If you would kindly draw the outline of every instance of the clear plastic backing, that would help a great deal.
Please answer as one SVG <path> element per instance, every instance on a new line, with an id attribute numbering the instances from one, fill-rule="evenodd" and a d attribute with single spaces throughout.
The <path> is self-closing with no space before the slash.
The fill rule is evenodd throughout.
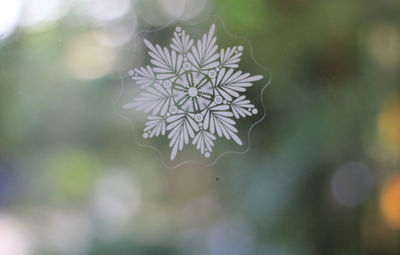
<path id="1" fill-rule="evenodd" d="M 247 153 L 251 146 L 251 130 L 267 116 L 263 96 L 264 89 L 268 86 L 271 80 L 271 73 L 254 59 L 251 43 L 245 39 L 228 32 L 220 18 L 210 18 L 198 23 L 174 22 L 154 31 L 144 31 L 137 34 L 131 62 L 121 73 L 121 92 L 117 104 L 118 114 L 128 120 L 132 128 L 135 142 L 139 145 L 157 152 L 166 167 L 176 167 L 188 163 L 195 163 L 212 166 L 222 155 Z"/>

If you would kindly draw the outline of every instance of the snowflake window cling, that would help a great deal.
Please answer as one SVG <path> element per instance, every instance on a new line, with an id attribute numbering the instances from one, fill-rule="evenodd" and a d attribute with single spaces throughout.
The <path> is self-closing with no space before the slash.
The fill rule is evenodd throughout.
<path id="1" fill-rule="evenodd" d="M 219 138 L 233 141 L 239 145 L 244 144 L 238 134 L 237 120 L 255 115 L 259 112 L 254 104 L 247 99 L 245 93 L 255 82 L 263 79 L 263 75 L 253 75 L 238 70 L 244 48 L 240 45 L 220 50 L 216 43 L 215 24 L 212 24 L 208 32 L 204 34 L 200 40 L 195 41 L 179 26 L 175 27 L 171 44 L 169 48 L 157 45 L 144 38 L 147 53 L 150 58 L 150 64 L 133 70 L 129 70 L 129 75 L 134 82 L 136 86 L 140 87 L 140 92 L 131 101 L 123 105 L 123 109 L 133 109 L 144 112 L 147 116 L 142 135 L 144 139 L 150 139 L 158 137 L 164 137 L 168 139 L 171 161 L 187 146 L 193 146 L 206 158 L 210 157 Z"/>

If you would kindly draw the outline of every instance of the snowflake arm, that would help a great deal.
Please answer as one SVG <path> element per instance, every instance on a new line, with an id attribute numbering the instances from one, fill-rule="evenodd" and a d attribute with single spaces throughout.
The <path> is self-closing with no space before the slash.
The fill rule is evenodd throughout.
<path id="1" fill-rule="evenodd" d="M 216 140 L 216 137 L 212 134 L 204 130 L 201 130 L 194 138 L 192 144 L 197 146 L 195 147 L 203 154 L 205 154 L 208 150 L 208 152 L 212 152 L 212 149 L 214 145 L 214 141 Z"/>
<path id="2" fill-rule="evenodd" d="M 132 79 L 136 81 L 138 85 L 140 85 L 141 88 L 145 88 L 149 86 L 154 84 L 156 82 L 156 78 L 154 73 L 151 67 L 150 66 L 146 66 L 146 68 L 142 67 L 134 70 L 131 74 L 133 75 L 132 78 Z M 137 74 L 135 75 L 132 74 Z"/>
<path id="3" fill-rule="evenodd" d="M 153 87 L 148 87 L 145 92 L 140 93 L 139 97 L 135 98 L 133 103 L 126 104 L 124 107 L 126 109 L 135 108 L 138 110 L 142 110 L 146 113 L 152 111 L 152 114 L 155 115 L 161 112 L 161 115 L 165 115 L 169 107 L 171 102 L 171 98 L 167 90 L 164 89 L 160 84 L 156 83 Z"/>
<path id="4" fill-rule="evenodd" d="M 152 137 L 166 134 L 166 121 L 164 117 L 156 116 L 149 116 L 147 119 L 146 126 L 144 129 L 145 134 L 144 136 Z M 145 135 L 148 134 L 149 131 L 149 135 Z"/>
<path id="5" fill-rule="evenodd" d="M 222 49 L 221 48 L 220 55 L 220 65 L 225 68 L 238 68 L 239 66 L 240 65 L 236 64 L 240 62 L 240 58 L 242 55 L 242 46 L 237 47 L 235 46 L 232 48 L 227 48 L 226 50 Z"/>
<path id="6" fill-rule="evenodd" d="M 215 25 L 213 24 L 210 29 L 209 33 L 204 35 L 202 40 L 197 40 L 197 47 L 192 45 L 191 51 L 188 55 L 188 59 L 190 60 L 191 64 L 197 68 L 197 70 L 204 70 L 211 69 L 216 67 L 220 64 L 217 60 L 219 57 L 219 53 L 216 53 L 218 48 L 216 44 L 216 38 L 214 35 L 215 29 Z"/>
<path id="7" fill-rule="evenodd" d="M 193 138 L 195 134 L 199 129 L 197 123 L 193 120 L 191 116 L 187 115 L 184 113 L 180 113 L 167 118 L 167 122 L 171 123 L 166 127 L 169 132 L 168 137 L 171 141 L 170 142 L 170 147 L 172 147 L 171 156 L 170 155 L 172 161 L 176 156 L 177 152 L 182 150 L 184 144 L 189 144 L 189 137 Z"/>
<path id="8" fill-rule="evenodd" d="M 154 46 L 149 40 L 144 40 L 145 44 L 150 50 L 148 53 L 151 58 L 151 63 L 158 67 L 153 69 L 157 74 L 157 79 L 167 79 L 178 76 L 182 70 L 183 60 L 183 56 L 179 54 L 177 55 L 175 51 L 170 52 L 165 46 L 163 50 L 159 45 Z"/>
<path id="9" fill-rule="evenodd" d="M 237 144 L 242 145 L 242 140 L 235 134 L 239 131 L 233 126 L 237 123 L 229 117 L 233 117 L 233 113 L 229 111 L 229 105 L 219 105 L 210 109 L 207 113 L 204 120 L 204 128 L 207 129 L 209 128 L 210 131 L 213 135 L 215 132 L 221 137 L 223 136 L 230 141 L 231 137 Z"/>
<path id="10" fill-rule="evenodd" d="M 239 92 L 245 92 L 247 87 L 251 87 L 253 82 L 260 80 L 264 77 L 261 75 L 252 76 L 248 73 L 243 73 L 241 71 L 234 72 L 233 68 L 228 70 L 227 72 L 225 68 L 222 68 L 217 77 L 215 87 L 216 85 L 217 89 L 226 100 L 231 101 L 233 96 L 235 98 L 240 96 Z"/>
<path id="11" fill-rule="evenodd" d="M 176 29 L 179 31 L 174 32 L 174 37 L 170 46 L 175 51 L 184 55 L 187 53 L 193 44 L 193 40 L 191 39 L 190 39 L 189 35 L 186 35 L 186 32 L 179 27 Z"/>
<path id="12" fill-rule="evenodd" d="M 243 95 L 233 100 L 230 104 L 232 112 L 236 119 L 238 119 L 241 117 L 251 116 L 254 113 L 256 113 L 256 110 L 254 105 L 250 103 L 250 100 L 246 99 L 247 98 Z"/>

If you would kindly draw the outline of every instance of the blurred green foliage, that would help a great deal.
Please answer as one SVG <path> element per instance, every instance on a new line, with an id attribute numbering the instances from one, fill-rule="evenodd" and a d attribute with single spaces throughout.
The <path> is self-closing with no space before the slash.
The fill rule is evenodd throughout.
<path id="1" fill-rule="evenodd" d="M 0 229 L 0 239 L 8 234 L 6 224 L 22 224 L 23 229 L 33 229 L 34 235 L 26 234 L 22 242 L 33 243 L 31 252 L 16 254 L 141 254 L 210 254 L 214 255 L 271 254 L 285 255 L 354 254 L 389 255 L 400 254 L 399 227 L 394 220 L 388 222 L 381 210 L 381 187 L 400 172 L 399 108 L 395 103 L 400 92 L 400 1 L 386 1 L 249 0 L 218 0 L 206 3 L 196 18 L 213 14 L 222 17 L 229 31 L 247 38 L 253 45 L 256 59 L 271 70 L 274 80 L 264 93 L 268 118 L 253 131 L 253 146 L 248 154 L 225 156 L 210 168 L 188 165 L 175 169 L 164 169 L 158 157 L 153 151 L 141 148 L 134 143 L 130 126 L 113 111 L 120 88 L 118 69 L 132 49 L 131 41 L 118 46 L 99 46 L 99 52 L 111 52 L 102 62 L 109 65 L 86 70 L 86 60 L 70 56 L 81 44 L 80 35 L 97 36 L 105 26 L 117 22 L 133 24 L 131 17 L 137 17 L 137 29 L 156 28 L 172 18 L 166 14 L 180 8 L 181 1 L 160 1 L 132 3 L 130 11 L 115 20 L 97 23 L 79 14 L 82 8 L 78 3 L 62 17 L 41 29 L 20 26 L 10 35 L 0 40 Z M 332 192 L 332 179 L 338 169 L 349 162 L 363 162 L 374 177 L 374 185 L 366 200 L 352 207 L 343 206 Z M 74 70 L 74 64 L 84 71 L 98 76 L 87 80 Z M 131 196 L 125 197 L 125 185 L 132 185 Z M 130 174 L 126 179 L 114 176 L 121 172 Z M 95 47 L 89 46 L 82 51 L 89 51 Z M 388 206 L 389 210 L 397 210 L 395 206 Z M 394 196 L 393 204 L 399 203 Z"/>

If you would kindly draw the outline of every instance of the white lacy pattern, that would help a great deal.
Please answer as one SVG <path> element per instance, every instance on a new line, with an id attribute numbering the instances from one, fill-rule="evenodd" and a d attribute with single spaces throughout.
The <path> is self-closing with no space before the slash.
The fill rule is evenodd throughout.
<path id="1" fill-rule="evenodd" d="M 143 134 L 143 138 L 150 138 L 162 135 L 167 135 L 170 141 L 169 145 L 172 149 L 170 157 L 172 161 L 184 145 L 190 142 L 206 157 L 210 157 L 217 136 L 232 140 L 241 146 L 243 141 L 237 136 L 236 119 L 257 114 L 257 110 L 244 95 L 240 94 L 245 92 L 247 88 L 252 86 L 252 82 L 262 79 L 261 75 L 252 76 L 248 73 L 233 70 L 238 67 L 243 50 L 243 46 L 217 50 L 215 31 L 215 27 L 213 23 L 208 34 L 204 34 L 202 40 L 198 40 L 196 45 L 181 27 L 177 27 L 169 49 L 154 45 L 147 40 L 143 41 L 148 48 L 152 66 L 148 66 L 129 71 L 129 74 L 144 91 L 131 103 L 124 105 L 125 109 L 135 108 L 149 114 Z"/>

